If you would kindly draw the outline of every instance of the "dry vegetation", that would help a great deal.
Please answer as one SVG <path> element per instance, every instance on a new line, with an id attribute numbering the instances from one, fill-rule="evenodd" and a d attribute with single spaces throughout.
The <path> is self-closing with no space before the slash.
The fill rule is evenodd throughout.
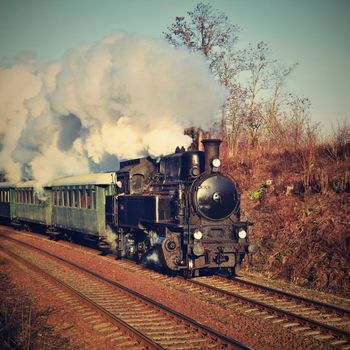
<path id="1" fill-rule="evenodd" d="M 15 350 L 19 349 L 34 350 L 78 350 L 78 348 L 71 345 L 67 339 L 55 333 L 53 327 L 49 324 L 48 319 L 55 311 L 51 309 L 38 310 L 32 302 L 21 290 L 17 289 L 11 281 L 7 274 L 0 273 L 0 348 L 4 350 Z M 0 266 L 6 264 L 6 261 L 0 260 Z"/>
<path id="2" fill-rule="evenodd" d="M 350 125 L 345 122 L 337 127 L 328 139 L 320 140 L 318 128 L 307 123 L 303 123 L 304 119 L 284 121 L 278 125 L 278 133 L 262 133 L 253 141 L 248 134 L 242 133 L 235 148 L 229 148 L 229 143 L 225 142 L 222 149 L 226 171 L 234 177 L 241 187 L 244 219 L 254 222 L 252 229 L 254 240 L 260 247 L 252 268 L 274 278 L 281 278 L 296 284 L 349 296 L 350 284 Z M 224 134 L 226 140 L 231 135 Z"/>

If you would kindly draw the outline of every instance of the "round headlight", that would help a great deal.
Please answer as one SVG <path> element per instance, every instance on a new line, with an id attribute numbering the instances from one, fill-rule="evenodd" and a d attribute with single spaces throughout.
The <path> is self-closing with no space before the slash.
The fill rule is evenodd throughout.
<path id="1" fill-rule="evenodd" d="M 202 239 L 203 235 L 201 231 L 197 230 L 193 233 L 195 234 L 193 235 L 196 240 L 198 240 Z"/>
<path id="2" fill-rule="evenodd" d="M 247 234 L 248 233 L 244 230 L 240 230 L 238 234 L 240 236 L 238 237 L 242 239 L 246 238 Z"/>
<path id="3" fill-rule="evenodd" d="M 212 160 L 212 163 L 213 167 L 217 168 L 220 167 L 221 163 L 221 161 L 217 158 L 216 158 Z"/>

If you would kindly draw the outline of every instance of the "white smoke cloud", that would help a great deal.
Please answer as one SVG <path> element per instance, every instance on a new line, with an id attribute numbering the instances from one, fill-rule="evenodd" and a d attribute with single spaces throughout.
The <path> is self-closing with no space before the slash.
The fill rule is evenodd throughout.
<path id="1" fill-rule="evenodd" d="M 173 152 L 176 146 L 188 146 L 192 140 L 183 134 L 184 127 L 207 127 L 218 115 L 226 93 L 210 75 L 207 63 L 201 55 L 170 47 L 165 41 L 143 38 L 123 33 L 115 33 L 96 43 L 83 45 L 70 51 L 58 62 L 45 66 L 35 65 L 31 59 L 30 64 L 18 64 L 8 68 L 0 67 L 0 169 L 5 170 L 11 180 L 18 181 L 22 171 L 30 165 L 33 177 L 47 182 L 54 177 L 87 172 L 93 169 L 109 166 L 109 170 L 117 168 L 117 160 L 149 155 L 156 156 Z"/>
<path id="2" fill-rule="evenodd" d="M 0 67 L 0 130 L 1 138 L 0 167 L 5 168 L 9 177 L 15 180 L 19 180 L 21 175 L 20 165 L 14 161 L 11 155 L 14 150 L 19 139 L 22 131 L 25 127 L 28 112 L 24 102 L 28 99 L 38 94 L 42 84 L 41 77 L 32 72 L 32 67 L 17 64 L 12 67 L 7 69 Z"/>
<path id="3" fill-rule="evenodd" d="M 56 142 L 51 143 L 48 147 L 43 150 L 41 154 L 36 157 L 31 161 L 32 171 L 38 182 L 37 187 L 40 188 L 45 184 L 58 177 L 62 177 L 68 174 L 75 174 L 88 173 L 89 171 L 88 159 L 81 151 L 80 143 L 77 141 L 69 152 L 63 151 L 56 147 Z M 47 165 L 49 161 L 50 166 Z"/>

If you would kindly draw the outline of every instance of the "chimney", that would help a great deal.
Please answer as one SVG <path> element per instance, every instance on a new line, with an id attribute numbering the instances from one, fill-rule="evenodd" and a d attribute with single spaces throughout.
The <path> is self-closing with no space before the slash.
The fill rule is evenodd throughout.
<path id="1" fill-rule="evenodd" d="M 212 168 L 212 164 L 211 164 L 213 159 L 218 158 L 219 160 L 219 151 L 220 145 L 222 141 L 219 139 L 206 139 L 201 141 L 204 147 L 205 157 L 205 171 L 206 173 L 210 173 Z"/>
<path id="2" fill-rule="evenodd" d="M 199 151 L 203 151 L 204 150 L 204 146 L 203 146 L 202 142 L 204 135 L 203 131 L 200 129 L 198 129 L 197 132 L 197 148 Z"/>

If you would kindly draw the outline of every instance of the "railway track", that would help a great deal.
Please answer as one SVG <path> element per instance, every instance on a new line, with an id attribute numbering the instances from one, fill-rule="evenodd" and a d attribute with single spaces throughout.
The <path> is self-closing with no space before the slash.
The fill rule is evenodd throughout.
<path id="1" fill-rule="evenodd" d="M 293 332 L 301 332 L 306 336 L 311 336 L 318 340 L 323 341 L 340 349 L 346 350 L 350 349 L 350 310 L 305 298 L 300 296 L 242 280 L 241 279 L 231 280 L 216 276 L 201 277 L 191 281 L 193 285 L 206 289 L 210 292 L 214 292 L 227 298 L 226 303 L 228 306 L 238 300 L 242 305 L 247 313 L 253 313 L 262 317 L 274 323 L 280 323 L 283 328 L 289 329 Z"/>
<path id="2" fill-rule="evenodd" d="M 136 271 L 142 269 L 142 273 L 147 274 L 151 278 L 162 280 L 167 284 L 179 288 L 200 298 L 220 305 L 227 310 L 232 309 L 232 314 L 238 311 L 260 317 L 284 328 L 294 333 L 300 333 L 306 337 L 312 337 L 337 349 L 350 350 L 350 310 L 304 297 L 240 279 L 231 280 L 220 276 L 214 276 L 198 277 L 191 280 L 185 280 L 181 278 L 171 278 L 143 268 L 128 261 L 121 261 L 117 263 L 128 269 Z"/>
<path id="3" fill-rule="evenodd" d="M 32 273 L 39 274 L 44 281 L 52 281 L 63 289 L 63 294 L 69 294 L 64 297 L 66 301 L 71 303 L 73 307 L 94 322 L 94 329 L 105 333 L 107 337 L 118 340 L 118 348 L 132 349 L 249 349 L 248 347 L 205 326 L 115 282 L 59 257 L 53 255 L 29 244 L 7 237 L 0 241 L 1 250 L 13 259 L 25 265 L 30 269 Z M 85 304 L 85 308 L 77 303 L 77 299 Z M 93 311 L 86 309 L 90 307 Z"/>
<path id="4" fill-rule="evenodd" d="M 120 267 L 145 275 L 150 278 L 197 296 L 198 298 L 223 307 L 233 315 L 238 312 L 258 317 L 278 325 L 284 329 L 296 334 L 300 334 L 308 338 L 314 338 L 323 343 L 329 344 L 332 348 L 346 350 L 350 349 L 350 309 L 339 307 L 278 290 L 240 279 L 229 280 L 220 276 L 213 276 L 201 277 L 190 280 L 166 276 L 127 260 L 113 261 Z"/>

